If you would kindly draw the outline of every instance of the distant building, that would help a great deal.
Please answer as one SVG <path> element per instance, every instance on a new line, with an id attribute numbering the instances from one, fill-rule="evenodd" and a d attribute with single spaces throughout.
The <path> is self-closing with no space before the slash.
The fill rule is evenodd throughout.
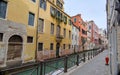
<path id="1" fill-rule="evenodd" d="M 86 47 L 83 46 L 86 44 L 87 36 L 87 29 L 86 24 L 81 17 L 81 14 L 79 14 L 74 16 L 71 18 L 71 19 L 74 25 L 78 27 L 79 27 L 80 30 L 79 35 L 80 35 L 79 46 L 81 50 Z"/>
<path id="2" fill-rule="evenodd" d="M 80 50 L 79 47 L 79 38 L 80 40 L 79 36 L 80 38 L 79 33 L 79 27 L 75 26 L 72 22 L 72 50 L 74 50 L 74 52 L 78 52 Z"/>
<path id="3" fill-rule="evenodd" d="M 92 43 L 90 45 L 91 48 L 98 48 L 99 47 L 99 29 L 98 27 L 93 20 L 92 21 L 89 21 L 87 22 L 87 27 L 88 27 L 88 33 L 89 34 L 88 37 L 90 37 L 90 43 Z M 90 36 L 91 36 L 91 37 Z"/>
<path id="4" fill-rule="evenodd" d="M 106 31 L 107 30 L 103 30 L 101 27 L 99 30 L 99 44 L 102 45 L 107 46 L 108 42 Z"/>
<path id="5" fill-rule="evenodd" d="M 87 50 L 92 49 L 93 49 L 93 44 L 91 40 L 92 32 L 92 26 L 90 22 L 86 22 L 87 24 Z"/>

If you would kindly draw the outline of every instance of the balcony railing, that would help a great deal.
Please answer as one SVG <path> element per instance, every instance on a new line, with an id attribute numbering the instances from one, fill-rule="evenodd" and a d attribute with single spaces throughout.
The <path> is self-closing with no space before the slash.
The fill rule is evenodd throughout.
<path id="1" fill-rule="evenodd" d="M 56 40 L 57 42 L 61 42 L 64 37 L 62 36 L 64 35 L 57 34 L 56 36 Z"/>

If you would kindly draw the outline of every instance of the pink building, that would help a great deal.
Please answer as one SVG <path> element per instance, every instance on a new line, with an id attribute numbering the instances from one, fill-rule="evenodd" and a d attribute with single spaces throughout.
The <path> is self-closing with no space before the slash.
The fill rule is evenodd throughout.
<path id="1" fill-rule="evenodd" d="M 88 22 L 89 26 L 91 29 L 91 38 L 90 39 L 91 41 L 94 45 L 94 47 L 99 45 L 99 28 L 98 27 L 93 20 L 92 20 Z"/>

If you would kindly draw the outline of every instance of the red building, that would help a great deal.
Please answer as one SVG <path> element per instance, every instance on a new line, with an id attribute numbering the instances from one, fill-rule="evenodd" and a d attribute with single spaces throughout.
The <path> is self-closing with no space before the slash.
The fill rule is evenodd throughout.
<path id="1" fill-rule="evenodd" d="M 79 42 L 80 47 L 84 45 L 86 41 L 87 37 L 87 29 L 86 24 L 81 17 L 81 14 L 80 14 L 73 16 L 71 19 L 71 20 L 73 23 L 75 25 L 79 28 L 80 32 L 79 33 L 80 37 Z"/>

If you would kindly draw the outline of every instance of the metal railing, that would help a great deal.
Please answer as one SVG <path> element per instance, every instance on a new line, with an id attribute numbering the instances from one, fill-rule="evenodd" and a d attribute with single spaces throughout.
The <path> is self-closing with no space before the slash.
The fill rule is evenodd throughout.
<path id="1" fill-rule="evenodd" d="M 12 75 L 51 75 L 56 72 L 67 72 L 68 70 L 69 69 L 73 67 L 74 66 L 80 66 L 78 65 L 82 62 L 85 62 L 91 59 L 103 51 L 104 50 L 98 49 L 93 49 L 89 50 L 86 50 L 81 52 L 68 55 L 57 58 L 50 59 L 46 60 L 36 63 L 35 63 L 28 65 L 24 65 L 17 67 L 13 68 L 1 69 L 0 71 L 0 75 L 9 75 L 7 74 Z"/>

